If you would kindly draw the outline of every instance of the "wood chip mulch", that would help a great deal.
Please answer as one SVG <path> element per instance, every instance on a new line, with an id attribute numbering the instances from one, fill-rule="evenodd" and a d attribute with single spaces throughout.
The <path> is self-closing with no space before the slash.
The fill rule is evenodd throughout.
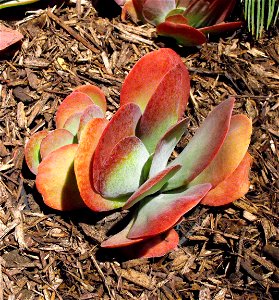
<path id="1" fill-rule="evenodd" d="M 178 47 L 156 37 L 154 28 L 148 25 L 137 26 L 131 23 L 123 23 L 117 18 L 112 19 L 100 18 L 92 6 L 82 6 L 81 14 L 72 6 L 50 10 L 37 11 L 16 23 L 1 21 L 7 26 L 18 28 L 24 37 L 21 47 L 15 47 L 13 55 L 2 57 L 0 64 L 0 237 L 0 299 L 44 299 L 48 300 L 61 299 L 201 299 L 225 300 L 230 299 L 279 299 L 278 202 L 277 196 L 278 182 L 279 35 L 275 34 L 254 45 L 241 33 L 232 37 L 205 44 L 201 49 L 191 50 Z M 235 113 L 246 113 L 253 121 L 253 135 L 249 150 L 254 160 L 250 176 L 252 184 L 246 196 L 223 208 L 198 207 L 186 215 L 184 221 L 176 228 L 180 235 L 180 245 L 177 250 L 159 259 L 126 260 L 114 251 L 100 250 L 100 243 L 123 216 L 121 212 L 110 214 L 95 214 L 87 210 L 73 214 L 56 212 L 45 207 L 34 186 L 34 179 L 25 166 L 23 150 L 26 140 L 34 133 L 44 128 L 53 130 L 56 107 L 79 84 L 90 83 L 99 86 L 106 94 L 109 106 L 108 118 L 118 107 L 121 84 L 131 68 L 143 55 L 162 46 L 171 46 L 181 55 L 191 74 L 191 93 L 186 115 L 189 119 L 189 131 L 179 146 L 184 146 L 210 110 L 228 96 L 233 95 L 237 98 Z"/>

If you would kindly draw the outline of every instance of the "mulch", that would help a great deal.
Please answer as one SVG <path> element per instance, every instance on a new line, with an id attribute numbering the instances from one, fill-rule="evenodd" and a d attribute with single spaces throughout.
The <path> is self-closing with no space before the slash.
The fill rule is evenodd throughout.
<path id="1" fill-rule="evenodd" d="M 6 25 L 18 29 L 25 36 L 21 47 L 13 47 L 0 63 L 0 230 L 0 299 L 44 299 L 48 300 L 61 299 L 198 299 L 202 300 L 249 299 L 279 299 L 278 204 L 278 180 L 279 36 L 277 30 L 256 43 L 242 30 L 227 38 L 217 39 L 204 45 L 199 49 L 181 48 L 164 39 L 158 38 L 152 26 L 121 22 L 119 17 L 111 18 L 100 17 L 92 5 L 82 5 L 81 13 L 74 5 L 51 10 L 36 11 L 16 21 L 0 21 Z M 179 53 L 189 70 L 191 78 L 191 94 L 185 115 L 189 120 L 189 129 L 179 146 L 183 147 L 212 108 L 229 96 L 234 95 L 236 102 L 234 113 L 244 113 L 253 120 L 253 134 L 249 151 L 253 158 L 250 189 L 246 196 L 225 207 L 213 208 L 199 206 L 186 215 L 182 223 L 175 228 L 181 237 L 178 249 L 161 258 L 128 260 L 115 251 L 100 249 L 99 245 L 125 215 L 119 212 L 95 214 L 88 210 L 72 213 L 62 213 L 46 208 L 34 185 L 34 178 L 28 170 L 24 161 L 24 146 L 27 139 L 34 133 L 42 129 L 53 129 L 55 112 L 58 105 L 76 86 L 86 83 L 97 85 L 105 92 L 109 106 L 108 118 L 119 107 L 119 92 L 124 78 L 141 56 L 159 47 L 171 47 Z"/>

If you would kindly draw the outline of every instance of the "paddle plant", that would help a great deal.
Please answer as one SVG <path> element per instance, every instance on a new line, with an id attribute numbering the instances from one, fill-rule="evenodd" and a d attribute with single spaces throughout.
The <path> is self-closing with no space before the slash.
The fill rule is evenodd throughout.
<path id="1" fill-rule="evenodd" d="M 244 195 L 249 187 L 249 173 L 251 158 L 247 151 L 251 134 L 251 120 L 244 115 L 240 114 L 231 116 L 235 99 L 231 98 L 224 101 L 212 110 L 183 151 L 176 158 L 172 155 L 175 147 L 187 129 L 187 120 L 182 118 L 189 98 L 190 84 L 188 71 L 179 56 L 171 49 L 164 48 L 150 53 L 139 60 L 124 81 L 120 96 L 120 108 L 109 121 L 105 118 L 106 100 L 101 90 L 95 86 L 87 85 L 76 88 L 59 106 L 55 120 L 57 129 L 50 132 L 43 130 L 32 135 L 25 148 L 25 158 L 30 169 L 36 176 L 36 186 L 48 206 L 60 210 L 71 210 L 86 206 L 97 213 L 121 208 L 126 210 L 132 208 L 129 224 L 116 235 L 110 237 L 100 245 L 106 248 L 120 248 L 135 257 L 154 257 L 163 255 L 178 246 L 179 236 L 173 228 L 182 219 L 184 214 L 200 203 L 204 205 L 215 206 L 225 205 Z"/>
<path id="2" fill-rule="evenodd" d="M 242 22 L 232 22 L 224 23 L 225 19 L 229 16 L 236 4 L 237 0 L 151 0 L 115 0 L 119 5 L 123 7 L 122 14 L 122 19 L 125 19 L 128 13 L 134 21 L 138 19 L 148 22 L 156 26 L 158 35 L 174 38 L 179 44 L 186 46 L 195 46 L 203 44 L 206 40 L 206 35 L 211 34 L 219 34 L 223 32 L 237 29 L 242 26 Z"/>

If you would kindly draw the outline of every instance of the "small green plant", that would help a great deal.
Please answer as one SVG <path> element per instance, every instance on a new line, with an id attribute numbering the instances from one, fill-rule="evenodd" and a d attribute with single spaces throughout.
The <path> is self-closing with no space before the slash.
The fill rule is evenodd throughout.
<path id="1" fill-rule="evenodd" d="M 270 27 L 275 25 L 278 19 L 279 13 L 279 0 L 243 0 L 244 4 L 244 15 L 248 25 L 248 29 L 252 34 L 257 39 L 261 38 L 264 30 L 268 30 Z"/>
<path id="2" fill-rule="evenodd" d="M 251 120 L 242 114 L 232 116 L 234 98 L 228 98 L 212 110 L 183 151 L 174 159 L 170 159 L 173 151 L 186 129 L 186 120 L 182 118 L 187 104 L 190 90 L 190 81 L 188 72 L 180 57 L 171 49 L 163 48 L 146 55 L 138 61 L 123 83 L 120 96 L 120 108 L 109 122 L 105 117 L 106 101 L 101 90 L 94 86 L 88 85 L 79 87 L 65 99 L 59 107 L 56 116 L 56 129 L 51 132 L 44 130 L 33 135 L 27 143 L 25 149 L 26 161 L 30 169 L 36 176 L 36 186 L 48 206 L 60 210 L 72 210 L 86 206 L 96 212 L 107 211 L 119 208 L 129 209 L 133 206 L 129 224 L 122 231 L 103 242 L 101 246 L 107 248 L 121 248 L 128 256 L 143 257 L 154 257 L 163 255 L 176 247 L 180 238 L 173 228 L 187 212 L 200 203 L 204 205 L 217 206 L 228 204 L 242 196 L 248 191 L 251 158 L 247 151 L 252 130 Z"/>

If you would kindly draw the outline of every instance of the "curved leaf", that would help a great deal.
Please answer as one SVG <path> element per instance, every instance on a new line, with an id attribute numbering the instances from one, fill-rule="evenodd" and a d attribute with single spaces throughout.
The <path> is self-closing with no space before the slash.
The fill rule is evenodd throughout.
<path id="1" fill-rule="evenodd" d="M 183 115 L 188 99 L 190 88 L 190 81 L 188 72 L 180 57 L 172 50 L 167 48 L 164 48 L 151 52 L 142 57 L 134 66 L 124 81 L 120 95 L 120 104 L 121 106 L 131 102 L 136 103 L 140 108 L 143 113 L 150 99 L 168 72 L 179 65 L 180 65 L 184 75 L 186 83 L 183 83 L 186 93 L 180 105 L 179 118 Z M 165 81 L 165 85 L 167 85 L 168 81 Z M 160 88 L 165 88 L 162 84 Z"/>
<path id="2" fill-rule="evenodd" d="M 43 138 L 42 143 L 41 141 L 40 152 L 41 158 L 44 159 L 48 154 L 57 149 L 61 147 L 66 145 L 71 144 L 74 142 L 74 137 L 72 133 L 65 129 L 56 129 L 50 132 L 49 132 L 47 136 Z"/>
<path id="3" fill-rule="evenodd" d="M 137 135 L 144 143 L 150 153 L 153 153 L 159 141 L 170 128 L 180 119 L 182 110 L 184 111 L 187 103 L 190 89 L 188 78 L 188 73 L 184 65 L 178 65 L 171 69 L 164 77 L 154 92 L 147 105 L 137 128 Z"/>
<path id="4" fill-rule="evenodd" d="M 191 46 L 189 47 L 197 46 L 201 45 L 206 42 L 206 38 L 204 34 L 200 31 L 186 24 L 180 24 L 168 21 L 167 21 L 157 25 L 157 31 L 158 35 L 169 37 L 174 39 L 178 42 L 177 43 L 183 46 Z"/>
<path id="5" fill-rule="evenodd" d="M 150 178 L 154 176 L 161 171 L 163 171 L 166 167 L 169 159 L 175 147 L 186 130 L 187 123 L 186 119 L 183 119 L 169 129 L 161 139 L 157 145 L 155 151 L 151 165 L 149 175 Z"/>
<path id="6" fill-rule="evenodd" d="M 119 141 L 126 137 L 131 136 L 135 136 L 135 130 L 139 120 L 141 116 L 140 108 L 135 103 L 129 103 L 119 108 L 105 129 L 100 139 L 94 155 L 94 171 L 93 178 L 94 186 L 97 192 L 100 192 L 100 180 L 99 176 L 102 169 L 112 150 Z"/>
<path id="7" fill-rule="evenodd" d="M 123 209 L 127 209 L 146 197 L 152 194 L 154 194 L 161 189 L 166 182 L 182 167 L 178 165 L 177 166 L 173 166 L 166 169 L 158 173 L 153 177 L 149 179 L 142 185 L 139 188 L 127 201 L 123 207 Z"/>
<path id="8" fill-rule="evenodd" d="M 99 106 L 93 104 L 93 105 L 88 106 L 83 112 L 80 119 L 78 131 L 77 136 L 79 141 L 81 133 L 83 129 L 88 122 L 94 118 L 104 118 L 105 116 L 105 114 L 104 114 Z"/>
<path id="9" fill-rule="evenodd" d="M 231 31 L 238 29 L 245 24 L 241 21 L 237 21 L 235 22 L 221 23 L 214 25 L 209 26 L 197 29 L 200 31 L 204 34 L 219 34 L 224 32 Z"/>
<path id="10" fill-rule="evenodd" d="M 133 244 L 141 242 L 144 239 L 131 239 L 127 238 L 127 236 L 133 224 L 134 220 L 134 217 L 128 224 L 125 228 L 116 234 L 108 238 L 108 239 L 101 243 L 101 247 L 106 248 L 116 248 L 128 246 Z"/>
<path id="11" fill-rule="evenodd" d="M 78 130 L 80 122 L 81 117 L 83 113 L 81 111 L 70 116 L 66 121 L 63 127 L 63 128 L 67 130 L 75 136 L 77 135 Z"/>
<path id="12" fill-rule="evenodd" d="M 78 145 L 76 144 L 71 144 L 59 148 L 48 155 L 45 158 L 39 165 L 38 172 L 36 179 L 36 186 L 39 192 L 42 194 L 44 203 L 50 207 L 61 211 L 68 210 L 72 210 L 84 207 L 84 204 L 80 196 L 76 181 L 74 170 L 74 158 Z"/>
<path id="13" fill-rule="evenodd" d="M 74 114 L 79 112 L 83 112 L 88 106 L 92 105 L 92 101 L 90 97 L 86 94 L 81 92 L 73 92 L 68 96 L 64 99 L 60 106 L 58 107 L 56 115 L 56 127 L 59 128 L 63 128 L 65 123 L 70 116 Z"/>
<path id="14" fill-rule="evenodd" d="M 144 3 L 142 12 L 144 17 L 146 21 L 152 23 L 150 24 L 156 25 L 162 23 L 171 10 L 175 10 L 176 6 L 175 0 L 162 0 L 158 1 L 150 0 L 146 0 Z"/>
<path id="15" fill-rule="evenodd" d="M 48 131 L 47 130 L 43 130 L 36 133 L 31 136 L 25 147 L 24 152 L 26 163 L 31 172 L 36 175 L 38 171 L 38 167 L 40 162 L 41 162 L 40 149 L 41 143 L 44 138 L 48 135 Z"/>
<path id="16" fill-rule="evenodd" d="M 149 197 L 141 201 L 135 221 L 128 235 L 129 239 L 145 238 L 157 235 L 169 229 L 176 224 L 179 219 L 186 213 L 198 204 L 211 188 L 211 184 L 201 184 L 190 188 L 183 192 L 170 194 L 161 194 L 155 197 Z"/>
<path id="17" fill-rule="evenodd" d="M 242 160 L 246 153 L 249 145 L 252 131 L 252 124 L 251 120 L 244 115 L 234 115 L 231 119 L 230 129 L 222 146 L 215 157 L 210 163 L 194 180 L 190 182 L 189 186 L 191 186 L 202 183 L 209 182 L 211 183 L 213 188 L 215 187 L 233 173 Z"/>
<path id="18" fill-rule="evenodd" d="M 104 94 L 102 90 L 96 86 L 89 84 L 85 85 L 83 85 L 78 87 L 74 89 L 74 92 L 81 92 L 87 94 L 91 99 L 94 104 L 100 107 L 104 114 L 106 113 L 107 107 L 106 99 Z"/>
<path id="19" fill-rule="evenodd" d="M 201 204 L 205 205 L 214 206 L 226 205 L 238 199 L 243 196 L 248 192 L 249 188 L 249 174 L 250 168 L 252 161 L 252 159 L 248 152 L 247 152 L 243 159 L 239 165 L 233 173 L 220 183 L 213 189 L 202 199 Z"/>
<path id="20" fill-rule="evenodd" d="M 216 155 L 223 143 L 225 139 L 229 129 L 234 100 L 233 98 L 230 98 L 220 104 L 209 114 L 188 144 L 176 159 L 171 162 L 170 166 L 179 164 L 183 166 L 169 181 L 165 190 L 170 190 L 186 185 L 205 169 Z M 205 180 L 204 179 L 203 183 L 210 182 Z"/>
<path id="21" fill-rule="evenodd" d="M 179 241 L 179 237 L 177 233 L 173 228 L 161 234 L 153 237 L 133 245 L 123 248 L 122 250 L 128 257 L 135 258 L 151 258 L 164 256 L 166 254 L 177 247 Z"/>
<path id="22" fill-rule="evenodd" d="M 94 170 L 92 167 L 93 156 L 98 143 L 101 136 L 108 123 L 106 119 L 97 118 L 93 119 L 86 124 L 81 134 L 79 143 L 74 162 L 74 168 L 76 176 L 77 184 L 80 191 L 80 194 L 85 204 L 92 210 L 97 212 L 106 211 L 118 208 L 123 206 L 123 201 L 118 199 L 113 201 L 105 199 L 100 195 L 96 192 L 93 186 L 93 176 Z"/>
<path id="23" fill-rule="evenodd" d="M 109 158 L 106 161 L 102 170 L 100 174 L 100 192 L 104 197 L 109 198 L 115 198 L 127 195 L 132 193 L 140 186 L 143 168 L 145 164 L 149 157 L 149 154 L 147 150 L 141 140 L 134 136 L 123 138 L 117 145 L 116 145 L 110 154 Z"/>
<path id="24" fill-rule="evenodd" d="M 175 230 L 171 229 L 157 236 L 147 239 L 128 239 L 127 235 L 132 225 L 133 219 L 123 230 L 102 242 L 101 247 L 106 248 L 118 248 L 123 247 L 122 251 L 129 257 L 134 258 L 144 258 L 158 257 L 162 256 L 166 254 L 170 251 L 177 247 L 179 241 L 179 237 Z"/>

